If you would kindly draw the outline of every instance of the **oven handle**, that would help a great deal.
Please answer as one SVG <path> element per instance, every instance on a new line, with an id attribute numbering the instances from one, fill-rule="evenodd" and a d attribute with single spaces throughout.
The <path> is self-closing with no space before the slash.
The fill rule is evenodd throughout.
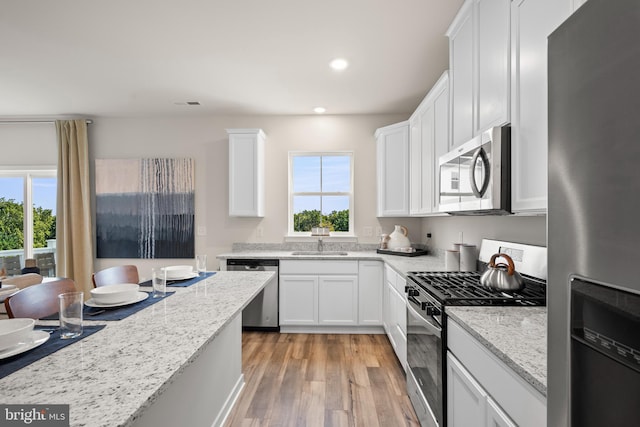
<path id="1" fill-rule="evenodd" d="M 411 314 L 413 316 L 421 320 L 425 328 L 429 330 L 434 336 L 441 339 L 441 335 L 442 329 L 441 327 L 436 325 L 429 321 L 426 317 L 422 315 L 417 311 L 413 307 L 410 300 L 407 305 L 407 309 Z"/>
<path id="2" fill-rule="evenodd" d="M 481 147 L 476 150 L 473 156 L 471 163 L 470 174 L 470 183 L 471 189 L 474 195 L 478 198 L 482 198 L 486 192 L 488 187 L 490 175 L 490 167 L 488 158 L 486 153 L 484 149 Z M 482 182 L 481 188 L 479 190 L 475 177 L 475 172 L 478 158 L 480 158 L 484 166 L 484 178 Z"/>

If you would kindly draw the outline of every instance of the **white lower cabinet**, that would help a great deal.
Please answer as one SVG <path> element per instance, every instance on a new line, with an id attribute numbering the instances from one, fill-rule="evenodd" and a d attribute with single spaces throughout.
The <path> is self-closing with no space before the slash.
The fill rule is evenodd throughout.
<path id="1" fill-rule="evenodd" d="M 293 275 L 289 276 L 281 275 L 279 279 L 279 321 L 281 325 L 316 325 L 318 322 L 317 298 L 319 277 L 315 276 L 303 276 Z"/>
<path id="2" fill-rule="evenodd" d="M 358 324 L 358 276 L 320 276 L 318 279 L 318 324 L 323 325 L 354 326 Z"/>
<path id="3" fill-rule="evenodd" d="M 322 331 L 323 326 L 332 331 L 358 332 L 358 329 L 368 332 L 381 331 L 383 290 L 382 263 L 376 261 L 294 260 L 280 260 L 279 319 L 281 330 L 292 332 L 299 331 L 305 332 Z"/>
<path id="4" fill-rule="evenodd" d="M 448 410 L 447 417 L 449 426 L 454 427 L 517 427 L 473 377 L 449 351 L 447 357 L 447 394 Z"/>
<path id="5" fill-rule="evenodd" d="M 364 325 L 379 326 L 383 325 L 383 304 L 384 276 L 383 263 L 379 261 L 359 261 L 358 288 L 358 325 Z"/>
<path id="6" fill-rule="evenodd" d="M 448 347 L 447 358 L 447 413 L 448 425 L 452 427 L 546 427 L 546 397 L 501 361 L 477 340 L 454 321 L 449 318 L 447 325 L 447 343 Z"/>
<path id="7" fill-rule="evenodd" d="M 406 371 L 407 359 L 406 317 L 406 298 L 404 293 L 405 279 L 388 266 L 385 266 L 384 316 L 384 322 L 385 330 L 396 355 L 404 370 Z"/>

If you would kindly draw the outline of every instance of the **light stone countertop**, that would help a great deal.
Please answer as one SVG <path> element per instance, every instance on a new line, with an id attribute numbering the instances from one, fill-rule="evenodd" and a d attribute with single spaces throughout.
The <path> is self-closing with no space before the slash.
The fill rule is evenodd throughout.
<path id="1" fill-rule="evenodd" d="M 185 288 L 174 287 L 175 294 L 120 321 L 91 321 L 84 324 L 106 324 L 104 329 L 76 343 L 66 347 L 0 380 L 0 404 L 70 404 L 70 426 L 129 426 L 163 393 L 182 371 L 196 359 L 203 350 L 242 310 L 274 276 L 274 272 L 218 272 L 211 277 Z"/>
<path id="2" fill-rule="evenodd" d="M 224 253 L 217 256 L 218 259 L 268 259 L 291 260 L 309 260 L 313 259 L 330 260 L 371 260 L 382 261 L 390 266 L 405 278 L 407 272 L 414 271 L 444 271 L 444 260 L 440 257 L 433 255 L 425 255 L 412 257 L 397 255 L 379 254 L 375 251 L 345 251 L 348 255 L 293 255 L 291 250 L 286 251 L 268 250 L 256 250 L 254 251 L 241 251 Z"/>
<path id="3" fill-rule="evenodd" d="M 446 307 L 446 312 L 451 318 L 508 366 L 546 397 L 547 388 L 547 307 L 455 307 Z"/>

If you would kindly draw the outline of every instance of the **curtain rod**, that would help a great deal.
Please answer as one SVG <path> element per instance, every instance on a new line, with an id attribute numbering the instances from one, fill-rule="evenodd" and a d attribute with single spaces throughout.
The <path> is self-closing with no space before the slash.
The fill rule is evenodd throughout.
<path id="1" fill-rule="evenodd" d="M 31 123 L 55 123 L 55 120 L 1 120 L 0 118 L 0 124 L 12 124 Z M 91 120 L 86 120 L 87 125 L 88 124 L 92 124 L 94 122 Z"/>

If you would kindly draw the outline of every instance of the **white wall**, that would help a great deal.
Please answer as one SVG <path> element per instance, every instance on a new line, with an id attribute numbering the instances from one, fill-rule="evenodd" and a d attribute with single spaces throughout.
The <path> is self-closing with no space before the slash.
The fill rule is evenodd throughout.
<path id="1" fill-rule="evenodd" d="M 459 236 L 462 231 L 464 243 L 474 244 L 479 248 L 482 238 L 494 239 L 522 243 L 545 246 L 547 241 L 546 234 L 546 216 L 515 216 L 455 216 L 424 218 L 422 222 L 422 238 L 425 242 L 427 233 L 432 233 L 430 245 L 435 248 L 442 249 L 451 249 L 453 243 L 459 242 Z"/>
<path id="2" fill-rule="evenodd" d="M 32 166 L 55 166 L 57 163 L 57 153 L 56 130 L 53 122 L 37 123 L 0 123 L 0 146 L 2 149 L 0 152 L 0 167 L 5 166 L 11 167 Z"/>
<path id="3" fill-rule="evenodd" d="M 376 196 L 375 185 L 375 141 L 373 135 L 376 128 L 407 119 L 404 115 L 355 116 L 230 116 L 187 118 L 96 118 L 89 129 L 91 162 L 97 158 L 195 157 L 196 189 L 196 226 L 206 226 L 207 236 L 196 236 L 196 252 L 209 254 L 209 268 L 217 268 L 216 254 L 230 251 L 233 242 L 253 242 L 276 243 L 282 242 L 287 231 L 288 186 L 288 151 L 293 150 L 354 150 L 355 219 L 356 230 L 360 243 L 377 243 L 376 228 L 381 227 L 383 232 L 390 233 L 397 222 L 408 227 L 413 241 L 419 242 L 421 219 L 379 220 L 375 217 Z M 262 128 L 266 134 L 266 205 L 264 218 L 229 218 L 228 213 L 228 141 L 227 128 Z M 141 275 L 146 276 L 152 265 L 159 264 L 158 260 L 133 260 L 141 269 Z M 95 269 L 123 263 L 123 260 L 97 259 Z M 374 236 L 366 238 L 362 237 L 364 226 L 373 227 Z M 257 227 L 263 228 L 263 237 L 257 237 Z"/>

